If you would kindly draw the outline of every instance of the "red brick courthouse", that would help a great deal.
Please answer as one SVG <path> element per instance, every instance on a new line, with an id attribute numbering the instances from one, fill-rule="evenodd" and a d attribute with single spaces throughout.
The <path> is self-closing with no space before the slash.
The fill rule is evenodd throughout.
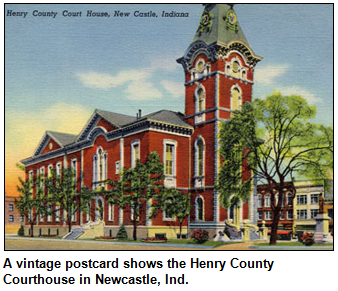
<path id="1" fill-rule="evenodd" d="M 136 117 L 100 110 L 96 110 L 78 135 L 47 131 L 41 140 L 32 157 L 22 161 L 26 168 L 26 178 L 47 175 L 52 168 L 58 171 L 62 168 L 71 166 L 76 172 L 78 180 L 77 191 L 83 186 L 94 189 L 105 179 L 119 180 L 119 169 L 133 167 L 137 158 L 144 164 L 150 152 L 157 151 L 164 165 L 165 179 L 163 184 L 167 187 L 173 187 L 192 194 L 191 202 L 193 206 L 189 218 L 185 220 L 183 233 L 190 233 L 196 229 L 207 229 L 211 237 L 219 231 L 223 231 L 226 220 L 239 223 L 247 219 L 253 223 L 254 209 L 253 195 L 234 209 L 221 209 L 215 185 L 220 166 L 219 147 L 219 132 L 220 124 L 229 118 L 232 111 L 237 109 L 245 102 L 250 102 L 252 97 L 252 88 L 254 81 L 253 72 L 255 65 L 262 59 L 252 51 L 243 33 L 231 4 L 206 4 L 199 26 L 192 42 L 183 56 L 176 61 L 184 68 L 185 102 L 185 113 L 172 112 L 166 109 L 143 116 L 140 111 Z M 105 235 L 115 236 L 120 224 L 124 224 L 130 235 L 132 226 L 128 209 L 122 210 L 110 204 L 102 197 L 97 197 L 92 204 L 92 215 L 77 213 L 74 217 L 74 226 L 83 225 L 87 222 L 97 220 L 97 208 L 102 209 Z M 138 234 L 140 238 L 164 234 L 168 237 L 175 237 L 179 230 L 179 222 L 160 213 L 155 219 L 148 219 L 146 210 L 138 222 Z M 62 217 L 41 217 L 36 229 L 42 233 L 67 233 L 67 225 Z"/>

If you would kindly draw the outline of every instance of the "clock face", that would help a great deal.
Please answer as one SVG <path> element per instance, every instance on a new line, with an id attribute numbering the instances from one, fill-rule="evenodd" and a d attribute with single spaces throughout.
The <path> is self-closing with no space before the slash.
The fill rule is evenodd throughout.
<path id="1" fill-rule="evenodd" d="M 236 24 L 237 20 L 237 17 L 235 13 L 234 12 L 230 12 L 228 15 L 228 22 L 233 25 Z"/>
<path id="2" fill-rule="evenodd" d="M 210 18 L 208 14 L 204 14 L 202 17 L 201 23 L 205 26 L 207 26 L 209 24 L 210 20 Z"/>

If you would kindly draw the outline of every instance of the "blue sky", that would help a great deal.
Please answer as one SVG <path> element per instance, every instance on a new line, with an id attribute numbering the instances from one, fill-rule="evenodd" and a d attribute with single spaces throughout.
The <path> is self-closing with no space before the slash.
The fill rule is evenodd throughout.
<path id="1" fill-rule="evenodd" d="M 5 121 L 6 149 L 10 147 L 17 150 L 10 158 L 7 153 L 14 151 L 6 150 L 6 160 L 18 160 L 30 156 L 45 130 L 55 130 L 77 134 L 96 108 L 133 115 L 141 108 L 145 114 L 165 108 L 171 110 L 184 112 L 184 78 L 183 69 L 175 60 L 183 55 L 194 37 L 203 8 L 202 4 L 140 5 L 80 5 L 76 4 L 38 5 L 7 4 L 5 10 L 29 12 L 26 18 L 5 16 L 5 74 Z M 317 105 L 318 113 L 315 121 L 328 125 L 333 124 L 333 5 L 313 4 L 237 4 L 235 8 L 241 26 L 253 50 L 265 58 L 256 66 L 253 98 L 262 98 L 276 90 L 286 94 L 301 94 L 313 105 Z M 163 11 L 189 12 L 189 18 L 161 18 Z M 86 10 L 110 12 L 111 18 L 86 18 Z M 148 12 L 152 11 L 158 14 L 157 18 L 133 18 L 134 11 Z M 31 16 L 34 9 L 43 12 L 59 12 L 55 18 Z M 76 12 L 82 11 L 82 17 L 69 18 L 61 15 L 64 10 Z M 129 18 L 113 18 L 114 10 L 132 13 Z"/>

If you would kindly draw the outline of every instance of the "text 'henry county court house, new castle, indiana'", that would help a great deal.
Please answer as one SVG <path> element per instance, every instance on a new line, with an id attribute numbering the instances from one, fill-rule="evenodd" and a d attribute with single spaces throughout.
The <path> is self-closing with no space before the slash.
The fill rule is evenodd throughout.
<path id="1" fill-rule="evenodd" d="M 219 132 L 220 124 L 229 118 L 232 111 L 237 109 L 245 102 L 250 102 L 252 98 L 253 74 L 254 67 L 262 58 L 254 53 L 247 41 L 238 21 L 232 4 L 206 4 L 195 37 L 183 56 L 176 61 L 182 65 L 184 72 L 185 98 L 185 114 L 164 110 L 142 116 L 141 111 L 137 117 L 123 115 L 118 113 L 100 110 L 96 110 L 78 135 L 47 131 L 31 157 L 22 161 L 26 168 L 26 178 L 35 178 L 42 175 L 46 177 L 51 169 L 58 171 L 62 168 L 71 167 L 75 170 L 78 182 L 77 191 L 83 186 L 93 189 L 106 179 L 118 180 L 120 169 L 133 167 L 138 159 L 145 164 L 150 152 L 156 151 L 164 165 L 164 186 L 173 187 L 191 194 L 191 212 L 184 222 L 183 234 L 198 229 L 206 229 L 211 237 L 224 229 L 224 221 L 230 220 L 239 225 L 244 220 L 252 221 L 254 214 L 253 193 L 249 198 L 230 210 L 221 208 L 215 186 L 220 165 L 219 146 Z M 123 224 L 130 235 L 132 229 L 131 212 L 127 207 L 122 210 L 116 205 L 111 205 L 105 198 L 98 195 L 91 205 L 92 210 L 90 215 L 79 212 L 74 217 L 74 226 L 82 225 L 89 221 L 96 221 L 98 207 L 104 222 L 104 235 L 116 236 L 119 226 Z M 143 211 L 138 223 L 138 237 L 152 237 L 162 233 L 168 238 L 176 237 L 179 230 L 179 222 L 175 219 L 167 217 L 160 212 L 155 218 L 149 219 L 147 211 Z M 40 230 L 40 234 L 57 230 L 60 235 L 68 232 L 62 212 L 59 216 L 42 217 L 35 228 Z"/>

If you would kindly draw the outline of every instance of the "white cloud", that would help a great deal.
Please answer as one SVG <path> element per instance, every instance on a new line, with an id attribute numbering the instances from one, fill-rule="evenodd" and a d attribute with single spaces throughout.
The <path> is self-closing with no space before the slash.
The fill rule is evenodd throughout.
<path id="1" fill-rule="evenodd" d="M 155 88 L 153 83 L 146 81 L 141 80 L 143 81 L 134 81 L 128 84 L 128 86 L 124 92 L 126 93 L 126 98 L 132 100 L 151 100 L 158 99 L 162 98 L 162 92 Z"/>
<path id="2" fill-rule="evenodd" d="M 271 65 L 260 67 L 255 70 L 255 80 L 257 83 L 266 84 L 272 84 L 278 81 L 277 79 L 286 73 L 290 66 L 288 64 L 284 64 L 282 65 Z"/>
<path id="3" fill-rule="evenodd" d="M 184 87 L 182 83 L 168 80 L 164 80 L 160 82 L 162 83 L 161 84 L 164 88 L 167 91 L 175 98 L 185 97 L 184 96 Z"/>
<path id="4" fill-rule="evenodd" d="M 116 76 L 104 73 L 93 72 L 89 72 L 77 73 L 76 75 L 80 80 L 85 87 L 107 90 L 114 87 L 120 86 L 126 83 L 133 81 L 137 81 L 148 78 L 151 74 L 150 70 L 126 70 L 119 72 Z"/>
<path id="5" fill-rule="evenodd" d="M 306 99 L 309 104 L 312 105 L 320 103 L 324 102 L 323 101 L 321 98 L 317 97 L 317 96 L 306 89 L 298 86 L 289 86 L 287 87 L 282 87 L 276 88 L 276 90 L 275 91 L 283 93 L 281 94 L 284 95 L 300 95 L 305 99 Z"/>

